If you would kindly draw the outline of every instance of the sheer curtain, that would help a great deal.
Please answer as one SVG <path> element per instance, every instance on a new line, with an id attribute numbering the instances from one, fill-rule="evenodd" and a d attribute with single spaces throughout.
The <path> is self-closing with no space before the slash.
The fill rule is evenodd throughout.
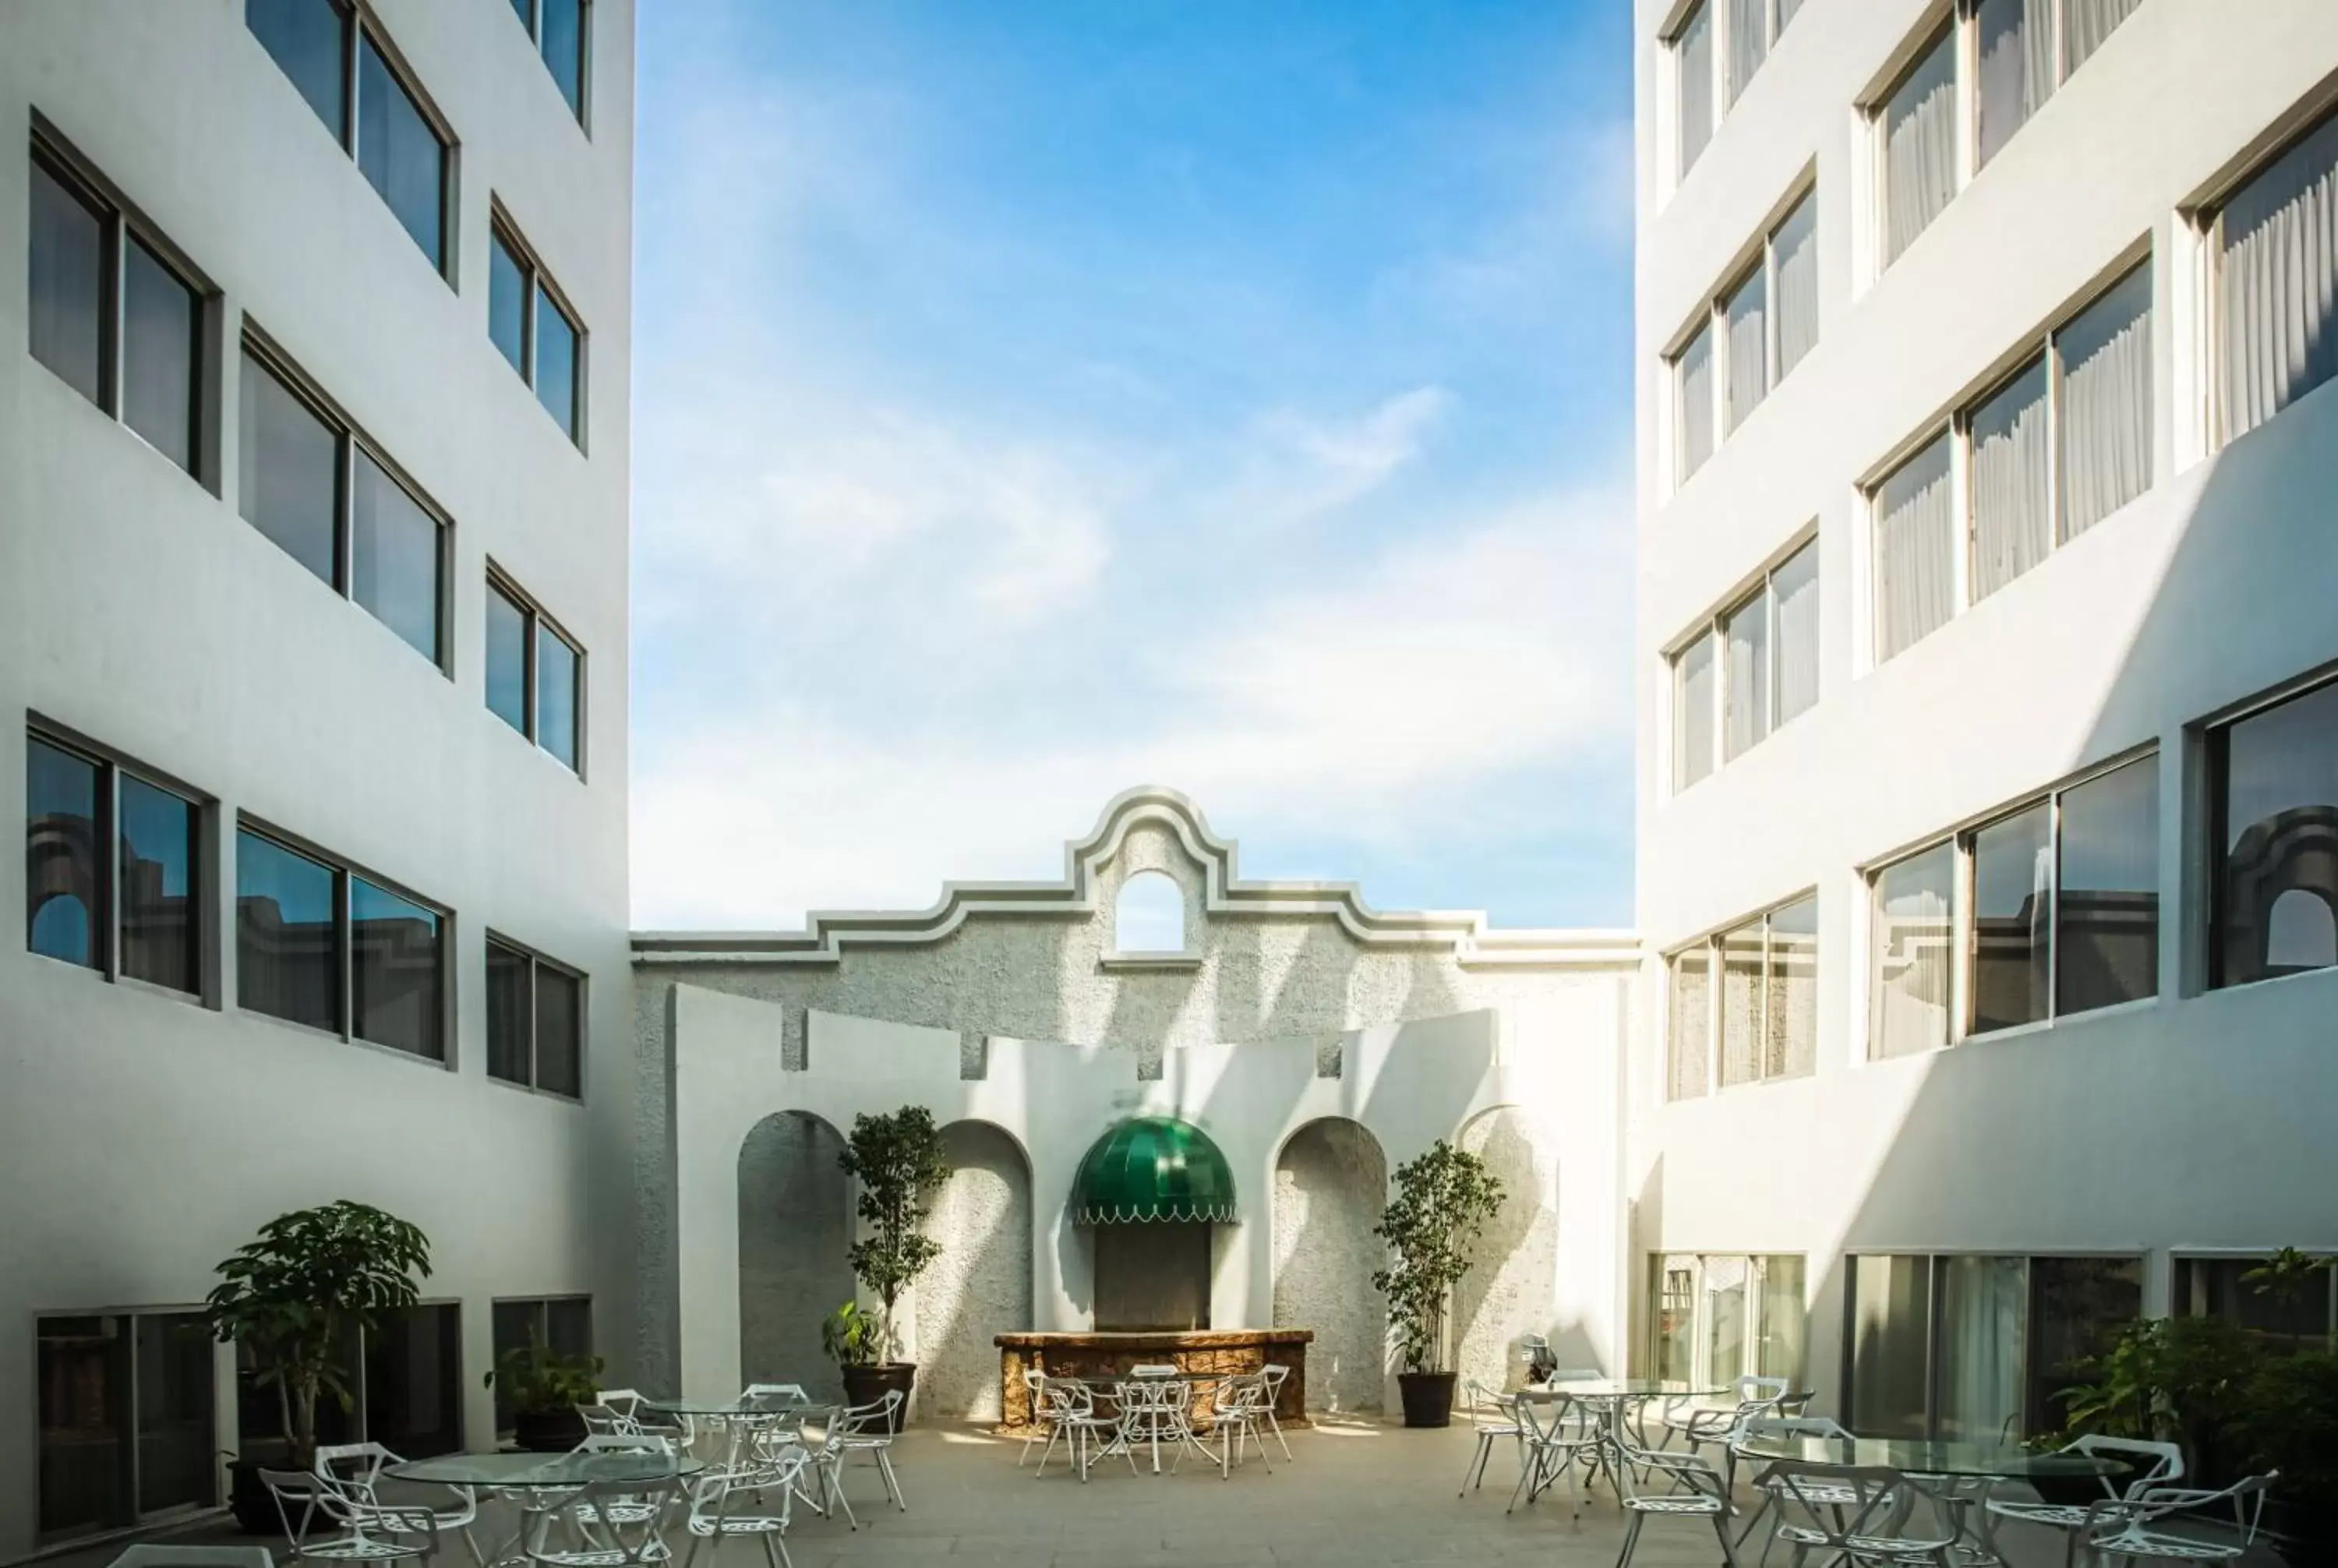
<path id="1" fill-rule="evenodd" d="M 1976 411 L 1971 419 L 1971 504 L 1974 549 L 1972 593 L 1976 602 L 2009 583 L 2043 560 L 2051 543 L 2051 497 L 2047 368 L 2041 357 Z"/>
<path id="2" fill-rule="evenodd" d="M 2052 0 L 1983 0 L 1977 15 L 1979 32 L 1978 161 L 1984 165 L 2054 91 Z"/>
<path id="3" fill-rule="evenodd" d="M 1676 789 L 1689 786 L 1708 774 L 1714 766 L 1714 707 L 1715 697 L 1714 638 L 1704 634 L 1675 657 L 1675 778 Z"/>
<path id="4" fill-rule="evenodd" d="M 1685 175 L 1709 142 L 1714 123 L 1712 11 L 1709 4 L 1698 5 L 1675 40 L 1679 154 L 1677 173 Z"/>
<path id="5" fill-rule="evenodd" d="M 2302 141 L 2236 193 L 2221 216 L 2222 249 L 2219 279 L 2225 435 L 2231 439 L 2252 429 L 2338 373 L 2338 118 L 2333 118 Z"/>
<path id="6" fill-rule="evenodd" d="M 1803 0 L 1777 0 L 1777 15 L 1776 30 L 1781 35 L 1802 5 Z"/>
<path id="7" fill-rule="evenodd" d="M 1874 878 L 1870 1056 L 1881 1059 L 1927 1051 L 1947 1044 L 1952 936 L 1950 911 L 1955 865 L 1952 845 L 1943 844 L 1881 870 Z"/>
<path id="8" fill-rule="evenodd" d="M 1734 430 L 1765 397 L 1770 384 L 1767 345 L 1769 317 L 1767 280 L 1764 270 L 1758 267 L 1727 299 L 1724 309 L 1726 337 L 1726 404 L 1724 433 Z"/>
<path id="9" fill-rule="evenodd" d="M 1676 361 L 1677 419 L 1679 429 L 1679 481 L 1685 482 L 1711 455 L 1714 445 L 1714 399 L 1712 327 L 1706 326 L 1686 345 Z"/>
<path id="10" fill-rule="evenodd" d="M 1946 206 L 1955 192 L 1957 131 L 1954 32 L 1950 30 L 1886 102 L 1883 118 L 1885 194 L 1885 264 L 1894 261 Z"/>
<path id="11" fill-rule="evenodd" d="M 1810 1073 L 1815 1066 L 1817 949 L 1816 899 L 1805 898 L 1773 911 L 1768 918 L 1767 991 L 1763 1071 L 1764 1077 L 1797 1076 Z"/>
<path id="12" fill-rule="evenodd" d="M 1873 501 L 1875 525 L 1875 616 L 1878 662 L 1887 661 L 1948 621 L 1954 611 L 1956 527 L 1952 496 L 1950 439 L 1946 433 L 1910 459 L 1878 489 Z"/>
<path id="13" fill-rule="evenodd" d="M 1734 103 L 1763 64 L 1767 54 L 1767 0 L 1730 0 L 1728 101 Z"/>
<path id="14" fill-rule="evenodd" d="M 1764 972 L 1764 922 L 1758 918 L 1722 935 L 1721 1051 L 1718 1081 L 1724 1087 L 1755 1081 L 1760 1077 Z"/>
<path id="15" fill-rule="evenodd" d="M 1765 590 L 1731 613 L 1724 623 L 1725 655 L 1724 758 L 1733 759 L 1764 738 L 1770 730 L 1771 644 L 1768 593 Z"/>
<path id="16" fill-rule="evenodd" d="M 1818 548 L 1814 540 L 1774 571 L 1770 587 L 1774 605 L 1776 688 L 1774 724 L 1782 725 L 1814 704 L 1820 693 Z"/>
<path id="17" fill-rule="evenodd" d="M 2073 538 L 2148 488 L 2152 479 L 2153 414 L 2151 337 L 2152 271 L 2147 261 L 2057 335 L 2056 347 L 2061 370 L 2059 467 L 2063 540 Z"/>
<path id="18" fill-rule="evenodd" d="M 1942 1441 L 1995 1444 L 2019 1439 L 2028 1299 L 2026 1259 L 2019 1257 L 1956 1256 L 1942 1259 L 1941 1309 L 1937 1348 L 1939 1366 L 1937 1436 Z"/>
<path id="19" fill-rule="evenodd" d="M 1771 261 L 1776 296 L 1776 364 L 1771 381 L 1774 387 L 1816 344 L 1821 328 L 1815 235 L 1816 195 L 1805 196 L 1771 237 Z"/>
<path id="20" fill-rule="evenodd" d="M 2065 13 L 2064 65 L 2066 74 L 2078 68 L 2137 6 L 2141 0 L 2064 0 Z"/>

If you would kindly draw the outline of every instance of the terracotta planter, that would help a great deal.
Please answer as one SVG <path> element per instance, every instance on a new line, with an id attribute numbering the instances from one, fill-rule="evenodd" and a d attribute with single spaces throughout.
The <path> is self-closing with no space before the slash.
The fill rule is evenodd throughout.
<path id="1" fill-rule="evenodd" d="M 882 1366 L 842 1367 L 840 1372 L 847 1397 L 850 1406 L 859 1406 L 880 1401 L 888 1392 L 898 1390 L 903 1397 L 889 1416 L 888 1430 L 898 1435 L 902 1429 L 916 1372 L 915 1363 L 899 1362 Z"/>
<path id="2" fill-rule="evenodd" d="M 1398 1374 L 1405 1427 L 1440 1428 L 1449 1426 L 1457 1375 L 1451 1372 L 1405 1372 Z"/>

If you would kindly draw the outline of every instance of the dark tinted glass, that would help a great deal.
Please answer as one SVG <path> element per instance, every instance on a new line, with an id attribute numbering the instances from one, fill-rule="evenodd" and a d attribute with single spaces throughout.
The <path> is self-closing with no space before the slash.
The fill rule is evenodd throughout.
<path id="1" fill-rule="evenodd" d="M 459 1307 L 448 1304 L 419 1307 L 388 1316 L 378 1329 L 367 1337 L 364 1367 L 367 1437 L 407 1459 L 452 1453 L 463 1447 Z"/>
<path id="2" fill-rule="evenodd" d="M 572 113 L 581 119 L 583 111 L 584 0 L 542 0 L 541 53 Z"/>
<path id="3" fill-rule="evenodd" d="M 437 521 L 368 455 L 360 450 L 356 458 L 352 503 L 350 582 L 352 597 L 433 663 L 438 659 L 441 527 Z"/>
<path id="4" fill-rule="evenodd" d="M 443 1057 L 441 1007 L 441 922 L 437 914 L 359 877 L 350 877 L 353 1007 L 352 1031 L 359 1038 L 433 1059 Z"/>
<path id="5" fill-rule="evenodd" d="M 210 1505 L 217 1502 L 215 1475 L 213 1339 L 200 1314 L 157 1314 L 136 1317 L 138 1507 L 148 1515 L 171 1508 Z"/>
<path id="6" fill-rule="evenodd" d="M 2212 782 L 2220 793 L 2225 830 L 2219 875 L 2216 948 L 2223 963 L 2215 983 L 2229 985 L 2338 965 L 2338 860 L 2325 848 L 2338 825 L 2338 683 L 2316 689 L 2231 726 L 2217 737 L 2222 776 Z"/>
<path id="7" fill-rule="evenodd" d="M 34 739 L 27 745 L 27 840 L 26 845 L 27 945 L 30 951 L 77 965 L 103 968 L 105 896 L 99 767 L 93 763 Z"/>
<path id="8" fill-rule="evenodd" d="M 526 374 L 527 279 L 524 269 L 499 234 L 491 234 L 490 255 L 489 324 L 491 339 L 523 378 Z"/>
<path id="9" fill-rule="evenodd" d="M 518 19 L 523 26 L 533 28 L 533 0 L 512 0 L 512 4 Z"/>
<path id="10" fill-rule="evenodd" d="M 182 468 L 193 473 L 198 385 L 200 307 L 195 293 L 142 243 L 133 238 L 125 249 L 123 286 L 123 416 L 129 426 Z"/>
<path id="11" fill-rule="evenodd" d="M 586 1297 L 549 1300 L 545 1305 L 546 1326 L 545 1340 L 550 1348 L 565 1356 L 585 1356 L 591 1354 L 593 1346 L 591 1302 Z"/>
<path id="12" fill-rule="evenodd" d="M 2052 835 L 2050 809 L 2042 803 L 1975 832 L 1972 842 L 1974 904 L 1972 1032 L 1976 1034 L 2046 1018 L 2050 951 Z"/>
<path id="13" fill-rule="evenodd" d="M 445 152 L 443 143 L 368 36 L 360 40 L 359 74 L 358 160 L 365 174 L 436 269 L 443 270 L 443 249 Z"/>
<path id="14" fill-rule="evenodd" d="M 337 554 L 339 484 L 339 436 L 269 370 L 247 352 L 241 374 L 240 510 L 244 517 L 326 583 L 339 585 Z"/>
<path id="15" fill-rule="evenodd" d="M 486 705 L 522 735 L 527 731 L 527 654 L 529 632 L 527 612 L 490 583 L 487 598 L 485 657 Z"/>
<path id="16" fill-rule="evenodd" d="M 1928 1348 L 1930 1327 L 1931 1259 L 1924 1256 L 1859 1256 L 1849 1260 L 1852 1288 L 1851 1416 L 1848 1426 L 1865 1436 L 1923 1439 L 1928 1430 Z"/>
<path id="17" fill-rule="evenodd" d="M 535 1083 L 539 1088 L 574 1097 L 581 1094 L 582 984 L 577 978 L 541 964 L 535 969 Z"/>
<path id="18" fill-rule="evenodd" d="M 345 135 L 345 13 L 336 0 L 246 0 L 247 25 L 339 141 Z"/>
<path id="19" fill-rule="evenodd" d="M 2333 1287 L 2338 1289 L 2338 1276 L 2326 1269 L 2304 1280 L 2284 1285 L 2249 1277 L 2264 1269 L 2268 1260 L 2261 1258 L 2177 1259 L 2174 1308 L 2180 1316 L 2219 1316 L 2256 1332 L 2271 1346 L 2289 1350 L 2325 1348 L 2331 1342 Z"/>
<path id="20" fill-rule="evenodd" d="M 2057 1011 L 2071 1013 L 2156 995 L 2158 946 L 2158 785 L 2156 760 L 2146 758 L 2064 792 L 2058 905 Z"/>
<path id="21" fill-rule="evenodd" d="M 532 1300 L 495 1302 L 491 1306 L 491 1345 L 497 1367 L 507 1353 L 545 1341 L 545 1302 Z M 499 1377 L 492 1386 L 497 1431 L 509 1432 L 515 1424 L 506 1380 Z"/>
<path id="22" fill-rule="evenodd" d="M 102 306 L 105 297 L 104 221 L 35 158 L 31 165 L 27 341 L 34 356 L 93 403 L 103 403 L 104 350 Z"/>
<path id="23" fill-rule="evenodd" d="M 539 622 L 536 639 L 536 721 L 539 744 L 574 770 L 578 768 L 577 721 L 579 705 L 578 654 L 548 626 Z"/>
<path id="24" fill-rule="evenodd" d="M 2110 1339 L 2119 1328 L 2142 1317 L 2142 1265 L 2137 1259 L 2039 1258 L 2030 1259 L 2031 1328 L 2029 1387 L 2024 1403 L 2026 1436 L 2062 1430 L 2068 1424 L 2068 1395 L 2099 1376 L 2087 1365 L 2110 1348 Z"/>
<path id="25" fill-rule="evenodd" d="M 37 1528 L 43 1535 L 66 1534 L 131 1523 L 125 1483 L 130 1472 L 123 1446 L 130 1419 L 130 1342 L 121 1318 L 77 1317 L 36 1318 L 37 1428 L 39 1436 Z"/>
<path id="26" fill-rule="evenodd" d="M 574 441 L 577 439 L 577 400 L 578 332 L 548 294 L 539 289 L 536 294 L 535 328 L 535 389 L 540 401 Z"/>
<path id="27" fill-rule="evenodd" d="M 121 972 L 126 975 L 189 993 L 198 991 L 201 878 L 197 876 L 199 810 L 192 803 L 126 773 L 118 776 L 120 908 L 122 924 Z"/>
<path id="28" fill-rule="evenodd" d="M 248 831 L 239 831 L 237 840 L 237 928 L 238 1003 L 242 1008 L 336 1032 L 340 1024 L 339 944 L 336 916 L 336 877 L 331 868 Z"/>
<path id="29" fill-rule="evenodd" d="M 523 954 L 490 940 L 486 948 L 487 1073 L 493 1077 L 523 1084 L 532 1082 L 529 1006 L 530 959 Z"/>

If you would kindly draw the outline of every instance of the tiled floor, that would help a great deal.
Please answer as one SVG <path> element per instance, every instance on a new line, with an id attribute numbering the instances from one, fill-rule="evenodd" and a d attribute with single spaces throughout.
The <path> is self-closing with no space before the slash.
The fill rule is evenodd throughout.
<path id="1" fill-rule="evenodd" d="M 1085 1486 L 1056 1460 L 1042 1479 L 1017 1463 L 1019 1445 L 970 1430 L 913 1428 L 896 1448 L 909 1512 L 893 1512 L 873 1469 L 855 1466 L 847 1484 L 861 1528 L 806 1517 L 788 1538 L 795 1568 L 934 1563 L 934 1568 L 1380 1568 L 1383 1565 L 1530 1562 L 1564 1568 L 1614 1564 L 1622 1543 L 1621 1514 L 1604 1494 L 1583 1508 L 1579 1521 L 1564 1489 L 1512 1515 L 1504 1511 L 1516 1470 L 1508 1451 L 1498 1452 L 1483 1490 L 1460 1500 L 1454 1494 L 1472 1445 L 1466 1429 L 1412 1433 L 1394 1426 L 1357 1424 L 1292 1433 L 1292 1462 L 1274 1454 L 1272 1475 L 1253 1459 L 1227 1480 L 1189 1458 L 1181 1475 L 1134 1475 L 1121 1460 L 1099 1466 Z M 1722 1556 L 1710 1528 L 1699 1521 L 1653 1519 L 1644 1530 L 1635 1561 L 1642 1568 L 1714 1568 Z M 2060 1568 L 2061 1539 L 2029 1534 L 2005 1542 L 2013 1568 Z M 698 1563 L 761 1568 L 762 1553 L 753 1542 L 732 1542 L 714 1559 L 702 1549 Z M 99 1550 L 62 1560 L 63 1568 L 102 1568 L 113 1553 Z M 178 1538 L 185 1541 L 242 1539 L 207 1530 Z M 490 1549 L 502 1534 L 484 1522 L 477 1537 Z M 467 1554 L 440 1558 L 443 1568 L 467 1568 Z M 2259 1551 L 2245 1568 L 2277 1561 Z"/>

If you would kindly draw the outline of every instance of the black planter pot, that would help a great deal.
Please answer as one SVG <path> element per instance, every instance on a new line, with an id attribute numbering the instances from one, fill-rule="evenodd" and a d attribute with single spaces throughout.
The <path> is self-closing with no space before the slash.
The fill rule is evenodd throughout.
<path id="1" fill-rule="evenodd" d="M 899 1362 L 882 1366 L 849 1366 L 840 1368 L 849 1403 L 856 1407 L 881 1400 L 888 1392 L 898 1390 L 903 1397 L 890 1415 L 888 1430 L 898 1435 L 902 1429 L 916 1372 L 915 1363 Z"/>
<path id="2" fill-rule="evenodd" d="M 1449 1426 L 1457 1375 L 1451 1372 L 1405 1372 L 1398 1374 L 1405 1427 L 1440 1428 Z"/>
<path id="3" fill-rule="evenodd" d="M 281 1468 L 281 1464 L 240 1459 L 231 1461 L 229 1467 L 229 1510 L 239 1529 L 247 1535 L 277 1535 L 284 1529 L 274 1501 L 260 1475 L 261 1468 Z"/>
<path id="4" fill-rule="evenodd" d="M 574 1406 L 561 1409 L 514 1412 L 514 1440 L 516 1446 L 531 1453 L 566 1453 L 579 1446 L 588 1431 L 581 1413 Z"/>
<path id="5" fill-rule="evenodd" d="M 2027 1478 L 2040 1502 L 2050 1505 L 2083 1508 L 2107 1497 L 2104 1484 L 2098 1477 L 2042 1474 Z"/>

